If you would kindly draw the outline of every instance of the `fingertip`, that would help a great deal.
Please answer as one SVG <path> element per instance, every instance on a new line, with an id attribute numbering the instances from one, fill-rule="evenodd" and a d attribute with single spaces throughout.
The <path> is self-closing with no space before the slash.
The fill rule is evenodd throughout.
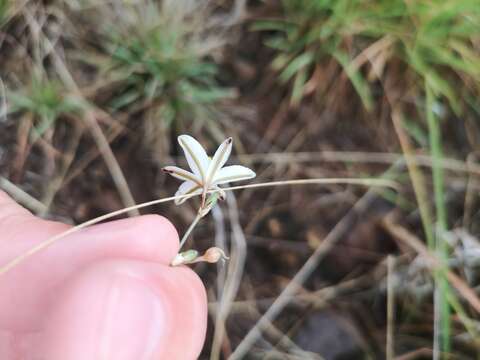
<path id="1" fill-rule="evenodd" d="M 144 215 L 135 219 L 137 223 L 135 226 L 137 232 L 132 235 L 136 236 L 140 241 L 148 243 L 152 248 L 152 253 L 157 254 L 164 263 L 169 264 L 179 251 L 179 238 L 177 230 L 171 222 L 166 218 L 160 215 L 153 214 L 151 215 Z"/>
<path id="2" fill-rule="evenodd" d="M 172 316 L 174 325 L 169 336 L 170 346 L 163 349 L 159 358 L 172 359 L 197 359 L 200 354 L 203 347 L 207 328 L 208 307 L 206 290 L 200 278 L 191 268 L 183 267 L 167 267 L 162 271 L 155 274 L 156 278 L 155 282 L 162 285 L 161 289 L 171 305 L 172 310 Z M 189 333 L 189 337 L 184 335 Z"/>
<path id="3" fill-rule="evenodd" d="M 188 288 L 192 295 L 202 300 L 206 305 L 207 301 L 207 296 L 203 282 L 197 273 L 190 268 L 186 266 L 179 266 L 177 267 L 169 267 L 170 270 L 174 277 L 178 277 L 181 283 L 189 284 Z"/>

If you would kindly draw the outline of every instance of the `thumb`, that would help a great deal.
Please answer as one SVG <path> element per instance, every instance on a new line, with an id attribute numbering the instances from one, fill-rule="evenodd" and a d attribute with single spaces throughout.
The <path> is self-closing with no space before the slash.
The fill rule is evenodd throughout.
<path id="1" fill-rule="evenodd" d="M 49 360 L 65 359 L 196 359 L 200 353 L 205 336 L 207 320 L 207 309 L 205 289 L 197 275 L 188 268 L 174 268 L 164 265 L 178 247 L 178 239 L 172 226 L 160 217 L 145 216 L 136 219 L 120 220 L 113 224 L 105 224 L 77 236 L 49 251 L 44 252 L 33 262 L 29 262 L 9 273 L 6 278 L 0 277 L 0 310 L 0 325 L 24 329 L 37 328 L 42 324 L 39 337 L 32 341 L 28 354 L 38 354 Z M 0 191 L 0 264 L 4 264 L 15 256 L 21 254 L 35 244 L 68 229 L 68 225 L 39 219 L 8 197 L 4 192 Z M 60 276 L 67 271 L 70 276 Z"/>
<path id="2" fill-rule="evenodd" d="M 48 326 L 41 342 L 44 349 L 39 351 L 46 359 L 53 360 L 114 359 L 118 360 L 157 359 L 196 359 L 201 351 L 206 329 L 206 297 L 204 287 L 195 273 L 186 268 L 175 268 L 151 262 L 131 260 L 110 260 L 92 266 L 70 281 L 66 288 L 58 296 L 59 298 L 48 317 Z"/>

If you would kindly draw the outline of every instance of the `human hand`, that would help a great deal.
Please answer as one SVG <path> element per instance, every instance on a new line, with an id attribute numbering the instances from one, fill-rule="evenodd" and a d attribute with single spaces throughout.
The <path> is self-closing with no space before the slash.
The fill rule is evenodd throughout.
<path id="1" fill-rule="evenodd" d="M 205 289 L 196 274 L 188 268 L 168 266 L 178 250 L 178 235 L 171 223 L 161 216 L 147 215 L 94 226 L 73 234 L 26 260 L 0 277 L 0 359 L 78 360 L 93 359 L 121 360 L 166 359 L 195 359 L 201 351 L 206 330 L 207 312 Z M 68 229 L 68 225 L 36 218 L 0 191 L 0 265 L 4 265 L 36 244 Z"/>

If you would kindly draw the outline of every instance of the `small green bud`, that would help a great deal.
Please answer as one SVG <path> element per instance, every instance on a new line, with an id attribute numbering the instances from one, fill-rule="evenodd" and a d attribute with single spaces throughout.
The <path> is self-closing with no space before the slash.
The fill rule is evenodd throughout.
<path id="1" fill-rule="evenodd" d="M 194 250 L 191 249 L 184 252 L 182 252 L 176 255 L 176 256 L 171 263 L 172 266 L 178 266 L 183 264 L 187 264 L 193 262 L 198 256 L 198 251 Z"/>

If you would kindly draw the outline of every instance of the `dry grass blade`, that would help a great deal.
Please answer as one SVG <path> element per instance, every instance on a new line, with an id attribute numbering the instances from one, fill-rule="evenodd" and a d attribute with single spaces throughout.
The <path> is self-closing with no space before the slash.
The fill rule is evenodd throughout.
<path id="1" fill-rule="evenodd" d="M 432 349 L 426 348 L 421 348 L 413 351 L 403 355 L 396 357 L 395 360 L 409 360 L 422 359 L 433 356 L 433 352 Z"/>
<path id="2" fill-rule="evenodd" d="M 338 296 L 350 294 L 356 291 L 361 291 L 370 288 L 381 281 L 386 275 L 388 270 L 385 261 L 382 261 L 374 270 L 368 273 L 352 279 L 346 280 L 338 284 L 322 288 L 312 292 L 297 294 L 290 296 L 289 300 L 292 305 L 298 307 L 309 307 L 313 306 L 314 309 L 323 309 L 327 304 Z M 252 301 L 246 300 L 233 302 L 231 310 L 234 313 L 250 313 L 254 305 Z M 255 300 L 255 305 L 261 309 L 269 307 L 277 298 L 264 298 Z M 218 310 L 219 302 L 209 303 L 209 311 L 215 314 Z"/>
<path id="3" fill-rule="evenodd" d="M 101 153 L 116 185 L 120 195 L 125 205 L 132 208 L 129 212 L 132 217 L 140 214 L 134 207 L 135 202 L 123 173 L 110 147 L 110 145 L 97 121 L 94 113 L 91 109 L 87 109 L 84 114 L 84 118 Z M 41 35 L 46 47 L 51 49 L 51 56 L 57 70 L 58 74 L 67 88 L 75 94 L 81 99 L 86 102 L 80 90 L 69 71 L 65 63 L 55 50 L 55 46 L 45 34 L 35 19 L 33 15 L 30 14 L 28 10 L 25 10 L 26 16 L 33 28 Z"/>
<path id="4" fill-rule="evenodd" d="M 227 249 L 226 236 L 226 232 L 223 213 L 221 207 L 215 206 L 211 211 L 214 222 L 215 232 L 215 246 L 221 249 Z M 216 298 L 221 299 L 225 285 L 226 273 L 226 268 L 222 262 L 217 262 L 217 274 L 216 278 L 217 286 L 217 291 Z"/>
<path id="5" fill-rule="evenodd" d="M 74 160 L 77 149 L 83 134 L 83 128 L 78 124 L 74 124 L 74 129 L 72 132 L 72 138 L 67 148 L 62 156 L 62 164 L 58 172 L 58 174 L 49 184 L 42 200 L 42 202 L 45 206 L 45 210 L 39 213 L 40 216 L 46 216 L 50 208 L 57 193 L 64 185 L 64 180 Z"/>
<path id="6" fill-rule="evenodd" d="M 0 188 L 1 188 L 8 193 L 14 198 L 22 205 L 36 213 L 41 213 L 46 211 L 47 207 L 41 202 L 34 198 L 30 195 L 4 177 L 0 177 Z"/>
<path id="7" fill-rule="evenodd" d="M 444 272 L 449 282 L 470 305 L 480 314 L 480 299 L 475 292 L 466 282 L 453 272 L 447 269 L 439 258 L 427 249 L 420 239 L 403 227 L 394 223 L 392 218 L 393 214 L 384 218 L 385 227 L 394 237 L 406 244 L 427 260 L 431 270 L 438 270 Z"/>
<path id="8" fill-rule="evenodd" d="M 239 359 L 243 358 L 260 337 L 267 324 L 271 322 L 276 318 L 289 302 L 293 295 L 297 292 L 298 288 L 311 274 L 317 267 L 322 260 L 340 238 L 345 235 L 350 228 L 358 214 L 366 210 L 375 197 L 374 191 L 369 190 L 355 205 L 342 220 L 340 220 L 332 230 L 325 238 L 293 278 L 266 312 L 260 319 L 254 327 L 250 330 L 237 347 L 229 360 Z"/>
<path id="9" fill-rule="evenodd" d="M 232 158 L 238 158 L 241 162 L 248 163 L 263 163 L 268 162 L 289 164 L 293 162 L 301 163 L 306 162 L 314 162 L 318 161 L 331 162 L 362 163 L 375 163 L 382 164 L 405 163 L 408 161 L 415 165 L 427 167 L 432 167 L 433 160 L 431 156 L 412 153 L 407 158 L 404 154 L 394 153 L 370 152 L 346 151 L 322 151 L 318 152 L 287 152 L 277 153 L 273 152 L 266 154 L 253 154 L 233 156 Z M 467 162 L 451 158 L 442 158 L 440 164 L 445 170 L 480 175 L 480 166 L 467 160 Z"/>
<path id="10" fill-rule="evenodd" d="M 387 265 L 388 269 L 387 278 L 387 328 L 386 351 L 386 360 L 394 360 L 394 334 L 395 298 L 394 281 L 395 259 L 391 254 L 387 258 Z"/>
<path id="11" fill-rule="evenodd" d="M 220 299 L 220 305 L 216 315 L 215 328 L 213 342 L 211 352 L 210 359 L 215 360 L 220 359 L 220 352 L 223 339 L 226 334 L 225 322 L 230 310 L 232 303 L 237 295 L 243 273 L 246 256 L 246 250 L 247 248 L 245 236 L 241 227 L 236 199 L 230 192 L 227 196 L 227 201 L 232 231 L 232 242 L 229 266 L 222 297 Z"/>
<path id="12" fill-rule="evenodd" d="M 0 268 L 0 275 L 4 274 L 23 261 L 40 251 L 48 247 L 57 241 L 71 234 L 79 231 L 84 228 L 125 213 L 142 208 L 179 199 L 184 199 L 196 196 L 196 194 L 192 195 L 183 195 L 164 198 L 151 201 L 125 208 L 97 217 L 74 227 L 66 231 L 44 241 L 38 244 L 23 254 L 15 258 Z M 237 190 L 247 188 L 257 188 L 277 186 L 315 184 L 346 184 L 370 186 L 391 187 L 395 188 L 397 184 L 391 181 L 380 179 L 351 179 L 332 178 L 330 179 L 304 179 L 272 182 L 268 183 L 262 183 L 224 188 L 223 191 Z M 215 193 L 219 190 L 212 190 L 207 193 Z"/>

